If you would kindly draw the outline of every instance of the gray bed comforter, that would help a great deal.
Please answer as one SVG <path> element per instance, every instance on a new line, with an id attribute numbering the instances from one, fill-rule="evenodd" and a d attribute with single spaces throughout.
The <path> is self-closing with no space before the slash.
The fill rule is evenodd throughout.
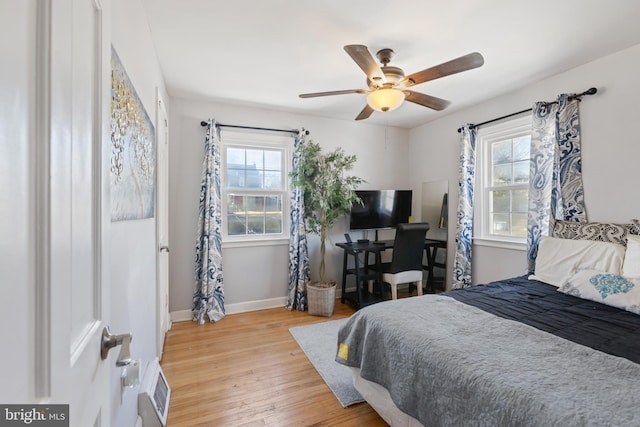
<path id="1" fill-rule="evenodd" d="M 445 296 L 428 295 L 385 302 L 367 307 L 354 314 L 339 332 L 337 361 L 345 365 L 360 368 L 361 377 L 386 387 L 397 407 L 428 426 L 640 426 L 640 365 L 566 340 L 517 322 L 498 317 Z"/>

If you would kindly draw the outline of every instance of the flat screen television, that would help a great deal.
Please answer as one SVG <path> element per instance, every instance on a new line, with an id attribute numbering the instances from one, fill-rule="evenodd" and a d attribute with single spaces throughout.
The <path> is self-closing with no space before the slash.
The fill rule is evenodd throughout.
<path id="1" fill-rule="evenodd" d="M 400 223 L 408 223 L 411 215 L 412 199 L 412 190 L 357 190 L 356 193 L 361 198 L 363 205 L 356 203 L 353 204 L 350 214 L 350 230 L 369 230 L 394 228 Z"/>

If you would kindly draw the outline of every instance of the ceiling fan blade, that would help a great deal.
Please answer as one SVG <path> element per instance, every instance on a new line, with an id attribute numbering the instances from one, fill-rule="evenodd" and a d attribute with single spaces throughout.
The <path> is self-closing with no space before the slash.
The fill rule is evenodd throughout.
<path id="1" fill-rule="evenodd" d="M 449 101 L 439 98 L 428 95 L 422 93 L 409 90 L 402 91 L 407 95 L 405 99 L 408 101 L 439 111 L 444 110 L 450 103 Z"/>
<path id="2" fill-rule="evenodd" d="M 372 114 L 374 110 L 367 104 L 359 114 L 356 118 L 355 120 L 360 120 L 367 119 Z"/>
<path id="3" fill-rule="evenodd" d="M 484 59 L 480 53 L 474 52 L 441 64 L 412 74 L 407 76 L 401 81 L 400 86 L 408 87 L 450 75 L 482 66 L 484 63 Z"/>
<path id="4" fill-rule="evenodd" d="M 384 74 L 378 64 L 373 57 L 366 46 L 362 45 L 345 45 L 344 49 L 364 72 L 371 81 L 378 82 L 382 82 L 385 78 Z"/>
<path id="5" fill-rule="evenodd" d="M 339 95 L 345 94 L 360 93 L 367 93 L 370 91 L 363 89 L 353 89 L 351 90 L 344 90 L 332 91 L 312 93 L 300 94 L 299 97 L 302 98 L 308 98 L 324 96 Z"/>

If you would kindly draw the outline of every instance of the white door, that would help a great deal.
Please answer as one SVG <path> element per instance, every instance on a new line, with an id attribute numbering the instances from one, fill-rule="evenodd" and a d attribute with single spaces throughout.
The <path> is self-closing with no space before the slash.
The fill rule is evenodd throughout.
<path id="1" fill-rule="evenodd" d="M 105 16 L 104 0 L 57 0 L 51 2 L 50 100 L 51 104 L 50 167 L 51 182 L 49 199 L 50 215 L 51 353 L 51 400 L 70 404 L 70 419 L 73 426 L 109 425 L 109 364 L 100 357 L 101 336 L 109 312 L 107 267 L 109 263 L 107 238 L 110 221 L 108 195 L 109 124 L 110 74 L 110 47 L 103 32 L 110 22 Z"/>
<path id="2" fill-rule="evenodd" d="M 168 150 L 168 119 L 164 102 L 157 88 L 156 123 L 157 159 L 157 207 L 156 212 L 157 258 L 157 356 L 161 360 L 165 335 L 170 326 L 169 307 L 169 258 L 170 254 L 169 247 L 168 218 L 169 169 Z"/>
<path id="3" fill-rule="evenodd" d="M 4 190 L 0 221 L 2 235 L 10 245 L 0 246 L 0 258 L 5 259 L 2 292 L 2 341 L 7 344 L 1 369 L 0 402 L 17 404 L 68 404 L 70 426 L 109 426 L 109 363 L 100 358 L 101 334 L 109 311 L 107 266 L 108 206 L 108 129 L 110 73 L 107 7 L 108 0 L 13 0 L 0 2 L 0 23 L 3 28 L 2 51 L 10 76 L 0 80 L 0 111 L 4 125 L 0 131 L 1 185 Z"/>

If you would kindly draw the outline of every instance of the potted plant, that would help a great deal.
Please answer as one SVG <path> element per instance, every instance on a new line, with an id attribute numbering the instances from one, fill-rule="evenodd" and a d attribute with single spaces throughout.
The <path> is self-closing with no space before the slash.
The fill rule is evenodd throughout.
<path id="1" fill-rule="evenodd" d="M 342 148 L 338 148 L 329 153 L 323 154 L 320 145 L 311 141 L 297 147 L 300 162 L 298 170 L 291 172 L 292 184 L 301 188 L 303 193 L 305 218 L 308 231 L 320 235 L 320 253 L 319 282 L 312 282 L 307 284 L 307 298 L 310 314 L 332 315 L 335 302 L 335 280 L 325 281 L 325 260 L 327 232 L 341 216 L 349 213 L 354 202 L 362 203 L 354 189 L 365 180 L 354 176 L 348 176 L 344 173 L 351 170 L 356 160 L 356 155 L 347 155 Z"/>

